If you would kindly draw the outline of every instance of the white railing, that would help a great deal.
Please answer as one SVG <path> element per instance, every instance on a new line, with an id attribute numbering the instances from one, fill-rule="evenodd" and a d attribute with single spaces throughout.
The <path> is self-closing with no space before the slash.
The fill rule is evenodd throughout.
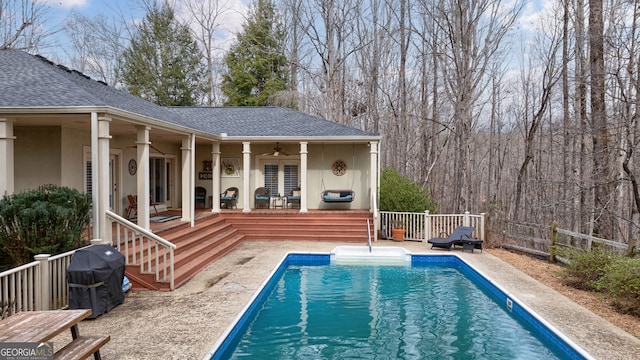
<path id="1" fill-rule="evenodd" d="M 46 254 L 35 255 L 35 261 L 0 273 L 1 317 L 4 318 L 18 312 L 25 311 L 60 309 L 68 305 L 67 267 L 75 250 L 53 256 Z"/>
<path id="2" fill-rule="evenodd" d="M 423 213 L 397 212 L 380 211 L 380 227 L 383 238 L 391 238 L 391 234 L 392 224 L 399 223 L 403 225 L 406 231 L 404 240 L 417 241 L 426 241 L 434 237 L 438 237 L 442 234 L 451 234 L 457 226 L 473 226 L 475 229 L 472 236 L 481 240 L 485 240 L 485 214 L 473 215 L 468 212 L 461 214 L 430 214 L 428 210 Z"/>
<path id="3" fill-rule="evenodd" d="M 369 253 L 373 252 L 372 251 L 372 240 L 370 224 L 370 220 L 368 218 L 367 220 L 367 231 L 368 243 Z"/>
<path id="4" fill-rule="evenodd" d="M 115 225 L 115 231 L 112 244 L 123 254 L 127 265 L 138 265 L 141 273 L 154 274 L 156 281 L 169 283 L 170 290 L 174 290 L 175 279 L 174 276 L 174 252 L 176 245 L 129 221 L 111 211 L 107 211 L 107 216 Z"/>

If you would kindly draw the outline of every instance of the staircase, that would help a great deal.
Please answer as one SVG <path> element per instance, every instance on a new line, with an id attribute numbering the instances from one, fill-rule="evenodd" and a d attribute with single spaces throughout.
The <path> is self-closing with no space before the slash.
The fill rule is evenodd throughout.
<path id="1" fill-rule="evenodd" d="M 244 240 L 244 236 L 220 216 L 214 215 L 197 221 L 195 227 L 190 227 L 188 223 L 163 231 L 156 234 L 177 246 L 174 252 L 174 275 L 175 287 L 181 286 L 215 260 L 230 252 Z M 169 284 L 165 282 L 156 282 L 153 274 L 141 273 L 138 265 L 128 265 L 125 271 L 132 283 L 132 288 L 139 290 L 145 289 L 152 290 L 169 290 Z"/>
<path id="2" fill-rule="evenodd" d="M 217 259 L 231 251 L 245 240 L 254 241 L 329 241 L 367 244 L 368 230 L 373 232 L 372 214 L 367 211 L 316 211 L 302 214 L 292 210 L 277 211 L 271 210 L 255 211 L 248 213 L 239 212 L 227 212 L 208 216 L 197 221 L 192 229 L 187 223 L 155 233 L 160 237 L 176 245 L 174 252 L 174 274 L 175 288 L 182 285 Z M 126 272 L 134 290 L 170 290 L 169 283 L 156 281 L 153 273 L 141 273 L 139 265 L 127 265 Z M 367 229 L 367 219 L 370 219 L 370 229 Z M 151 268 L 156 268 L 154 263 Z"/>
<path id="3" fill-rule="evenodd" d="M 365 211 L 315 211 L 307 213 L 300 213 L 296 211 L 268 211 L 245 213 L 225 213 L 223 217 L 244 235 L 248 241 L 329 241 L 366 244 L 368 239 L 367 226 L 367 219 L 370 219 L 370 231 L 373 231 L 372 213 Z"/>

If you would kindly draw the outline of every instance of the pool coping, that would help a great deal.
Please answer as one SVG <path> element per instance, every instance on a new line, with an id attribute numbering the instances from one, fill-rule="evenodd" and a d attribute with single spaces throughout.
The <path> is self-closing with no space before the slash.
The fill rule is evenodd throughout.
<path id="1" fill-rule="evenodd" d="M 477 286 L 485 287 L 496 299 L 498 306 L 504 306 L 506 311 L 513 312 L 520 320 L 526 322 L 540 332 L 547 340 L 555 343 L 560 348 L 568 348 L 577 355 L 587 360 L 596 359 L 545 319 L 533 309 L 529 307 L 514 294 L 510 292 L 456 253 L 413 253 L 403 248 L 405 260 L 409 265 L 424 263 L 451 263 L 455 266 L 467 267 L 466 274 L 471 278 L 478 278 L 483 283 Z M 204 355 L 203 360 L 211 360 L 218 350 L 227 345 L 227 339 L 234 337 L 234 332 L 239 331 L 238 326 L 242 328 L 245 321 L 250 320 L 250 313 L 254 307 L 260 305 L 261 297 L 268 296 L 269 288 L 273 285 L 274 277 L 285 270 L 291 263 L 294 256 L 304 256 L 323 257 L 325 261 L 317 261 L 322 264 L 336 263 L 335 249 L 330 252 L 308 252 L 290 251 L 285 254 L 255 292 L 250 300 L 220 336 L 208 352 Z M 421 258 L 436 258 L 439 257 L 455 258 L 457 262 L 447 261 L 417 261 Z M 361 265 L 383 265 L 374 260 L 372 264 L 361 263 Z M 500 304 L 499 300 L 504 300 L 504 305 Z M 563 343 L 558 344 L 557 340 Z M 479 280 L 471 279 L 475 282 Z"/>
<path id="2" fill-rule="evenodd" d="M 250 300 L 255 292 L 287 253 L 327 253 L 337 246 L 359 244 L 330 241 L 247 241 L 214 262 L 184 285 L 171 292 L 161 291 L 137 291 L 128 293 L 124 302 L 98 318 L 80 323 L 80 332 L 111 336 L 111 341 L 101 348 L 102 359 L 134 360 L 143 359 L 201 359 L 210 349 Z M 637 360 L 640 347 L 640 339 L 621 329 L 555 290 L 536 280 L 493 254 L 491 249 L 472 253 L 455 249 L 450 251 L 439 249 L 432 250 L 425 242 L 380 240 L 374 246 L 401 246 L 414 253 L 439 254 L 456 254 L 515 296 L 596 359 L 617 360 Z M 54 346 L 71 341 L 71 334 L 64 333 L 54 340 Z"/>

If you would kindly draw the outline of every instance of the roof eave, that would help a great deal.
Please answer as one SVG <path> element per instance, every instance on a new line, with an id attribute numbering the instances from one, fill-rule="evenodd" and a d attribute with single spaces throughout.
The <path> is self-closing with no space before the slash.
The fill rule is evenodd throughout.
<path id="1" fill-rule="evenodd" d="M 204 132 L 151 117 L 138 114 L 109 106 L 74 106 L 70 107 L 0 107 L 0 114 L 25 115 L 42 114 L 84 114 L 99 113 L 108 116 L 118 117 L 119 120 L 139 125 L 144 125 L 172 131 L 186 135 L 194 134 L 198 137 L 209 140 L 216 141 L 220 140 L 221 136 Z"/>
<path id="2" fill-rule="evenodd" d="M 219 140 L 222 142 L 236 142 L 240 141 L 259 142 L 277 141 L 312 142 L 332 142 L 336 143 L 351 142 L 363 142 L 380 141 L 383 137 L 380 135 L 375 135 L 367 136 L 363 135 L 355 136 L 306 136 L 302 137 L 298 136 L 226 136 L 222 133 Z"/>

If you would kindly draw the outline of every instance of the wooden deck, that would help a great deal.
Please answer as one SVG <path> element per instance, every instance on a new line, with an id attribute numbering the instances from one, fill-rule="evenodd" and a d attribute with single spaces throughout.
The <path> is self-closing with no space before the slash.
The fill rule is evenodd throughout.
<path id="1" fill-rule="evenodd" d="M 223 210 L 219 213 L 213 213 L 208 209 L 197 209 L 195 215 L 195 227 L 191 228 L 189 222 L 184 222 L 179 219 L 163 222 L 150 222 L 152 232 L 176 245 L 174 262 L 175 270 L 175 286 L 179 287 L 214 261 L 228 253 L 245 241 L 329 241 L 359 243 L 366 244 L 368 239 L 368 231 L 373 231 L 372 214 L 365 210 L 312 210 L 306 213 L 301 213 L 296 209 L 262 209 L 245 212 L 241 210 Z M 134 289 L 168 290 L 168 284 L 155 282 L 150 274 L 141 274 L 137 266 L 128 266 L 126 272 L 132 283 Z M 159 215 L 180 215 L 180 209 L 172 209 Z M 367 229 L 367 219 L 371 221 Z"/>

